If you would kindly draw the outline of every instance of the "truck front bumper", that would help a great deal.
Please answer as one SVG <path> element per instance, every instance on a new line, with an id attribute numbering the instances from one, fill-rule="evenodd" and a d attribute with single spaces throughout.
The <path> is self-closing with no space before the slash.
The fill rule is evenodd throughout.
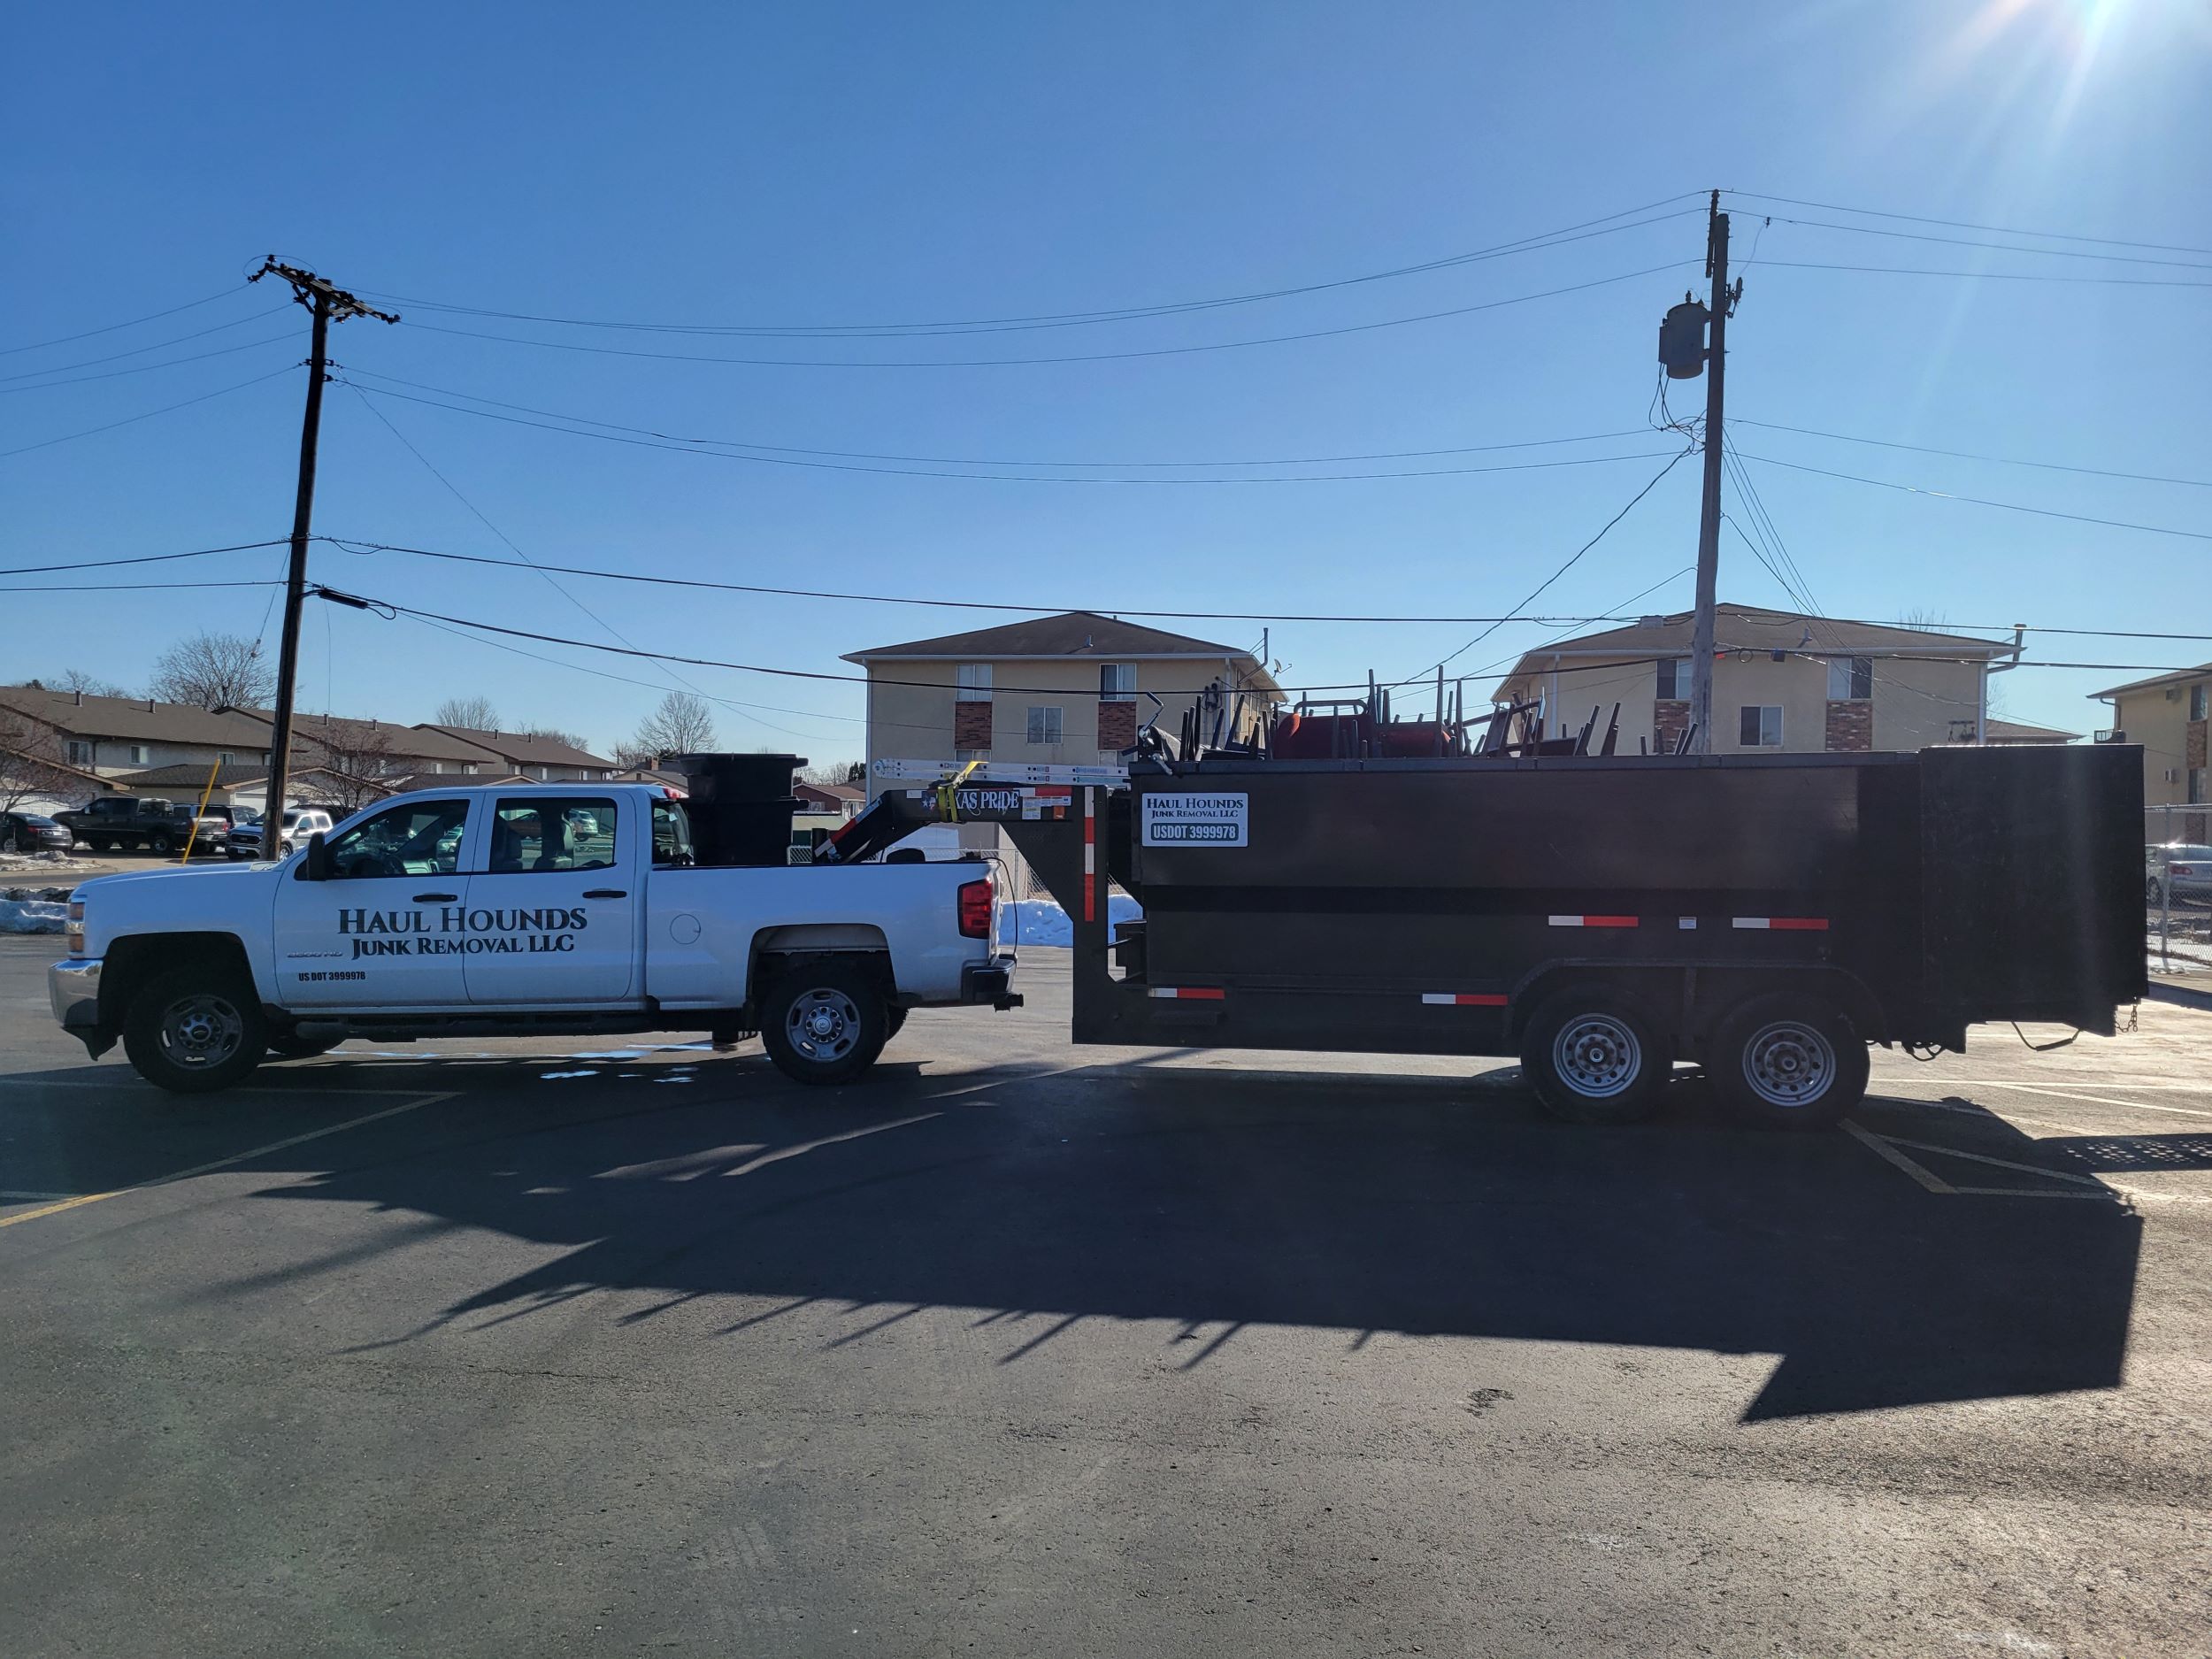
<path id="1" fill-rule="evenodd" d="M 48 972 L 49 1002 L 55 1018 L 65 1032 L 83 1041 L 90 1056 L 96 1059 L 113 1045 L 114 1035 L 101 1025 L 100 989 L 104 961 L 96 957 L 69 957 L 50 964 Z"/>
<path id="2" fill-rule="evenodd" d="M 1002 1011 L 1023 1006 L 1023 997 L 1011 990 L 1011 977 L 1016 960 L 1010 956 L 995 956 L 987 963 L 967 964 L 962 971 L 962 1002 L 972 1004 L 987 1004 Z"/>

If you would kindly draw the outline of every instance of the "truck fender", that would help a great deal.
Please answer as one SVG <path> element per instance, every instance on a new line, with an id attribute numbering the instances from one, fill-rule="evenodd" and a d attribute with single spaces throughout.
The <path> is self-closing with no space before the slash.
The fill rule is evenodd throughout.
<path id="1" fill-rule="evenodd" d="M 795 956 L 833 954 L 866 956 L 872 959 L 873 970 L 883 981 L 887 999 L 895 1001 L 897 989 L 887 937 L 879 925 L 854 922 L 828 922 L 786 925 L 761 929 L 754 935 L 749 955 L 745 996 L 748 1005 L 756 1005 L 782 965 Z"/>
<path id="2" fill-rule="evenodd" d="M 235 934 L 215 932 L 180 932 L 127 935 L 111 941 L 104 953 L 99 997 L 100 1024 L 103 1031 L 119 1030 L 136 990 L 155 974 L 182 964 L 202 964 L 211 974 L 235 973 L 253 984 L 250 959 L 242 941 Z"/>

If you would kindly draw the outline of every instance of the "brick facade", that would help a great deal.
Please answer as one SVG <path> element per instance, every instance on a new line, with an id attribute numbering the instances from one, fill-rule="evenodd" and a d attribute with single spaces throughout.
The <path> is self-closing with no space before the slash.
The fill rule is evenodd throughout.
<path id="1" fill-rule="evenodd" d="M 955 749 L 962 750 L 988 750 L 993 745 L 993 703 L 987 701 L 961 701 L 955 703 L 954 736 Z"/>
<path id="2" fill-rule="evenodd" d="M 1689 723 L 1689 702 L 1686 699 L 1661 699 L 1655 702 L 1654 752 L 1671 752 L 1679 741 Z"/>
<path id="3" fill-rule="evenodd" d="M 1136 704 L 1132 702 L 1102 700 L 1098 705 L 1098 749 L 1103 752 L 1132 748 L 1136 741 Z"/>
<path id="4" fill-rule="evenodd" d="M 1824 749 L 1830 752 L 1870 752 L 1873 748 L 1873 718 L 1870 700 L 1830 700 L 1825 704 Z"/>
<path id="5" fill-rule="evenodd" d="M 2208 724 L 2207 719 L 2187 722 L 2185 730 L 2185 765 L 2191 769 L 2205 768 L 2208 764 Z"/>

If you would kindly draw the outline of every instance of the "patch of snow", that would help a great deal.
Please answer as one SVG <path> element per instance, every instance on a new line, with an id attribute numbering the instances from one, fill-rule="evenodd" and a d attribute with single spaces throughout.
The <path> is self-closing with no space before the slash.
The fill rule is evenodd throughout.
<path id="1" fill-rule="evenodd" d="M 0 933 L 20 934 L 60 934 L 65 932 L 67 911 L 66 903 L 38 900 L 0 899 Z"/>
<path id="2" fill-rule="evenodd" d="M 1072 925 L 1065 911 L 1051 900 L 1025 900 L 1005 902 L 999 910 L 996 944 L 1007 947 L 1032 946 L 1068 949 L 1072 944 Z M 1119 893 L 1109 895 L 1109 918 L 1110 923 L 1141 919 L 1143 911 L 1133 896 Z"/>
<path id="3" fill-rule="evenodd" d="M 541 1080 L 550 1080 L 585 1078 L 592 1077 L 598 1074 L 588 1070 L 552 1071 L 541 1074 Z"/>

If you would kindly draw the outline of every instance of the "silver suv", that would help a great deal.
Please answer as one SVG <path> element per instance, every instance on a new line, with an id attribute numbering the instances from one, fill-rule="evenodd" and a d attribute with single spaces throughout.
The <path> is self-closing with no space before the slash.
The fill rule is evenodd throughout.
<path id="1" fill-rule="evenodd" d="M 287 857 L 317 832 L 328 833 L 334 826 L 329 812 L 315 808 L 291 808 L 283 812 L 274 848 L 265 851 L 263 844 L 268 822 L 266 817 L 249 824 L 234 825 L 228 834 L 228 852 L 232 860 L 277 859 Z"/>

